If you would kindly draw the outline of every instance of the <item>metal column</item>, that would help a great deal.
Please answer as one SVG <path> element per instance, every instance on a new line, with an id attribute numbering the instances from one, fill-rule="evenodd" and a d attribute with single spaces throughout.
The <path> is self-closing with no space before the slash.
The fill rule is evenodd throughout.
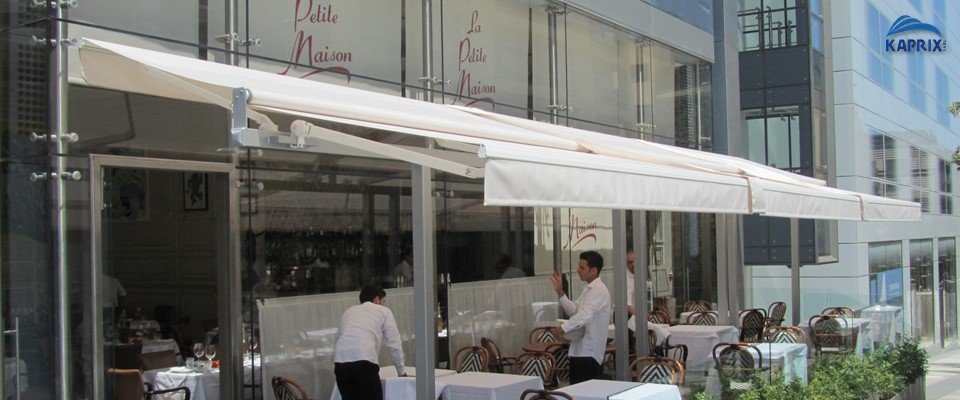
<path id="1" fill-rule="evenodd" d="M 414 282 L 414 330 L 416 346 L 416 387 L 418 399 L 435 399 L 435 346 L 436 334 L 433 316 L 436 299 L 435 235 L 435 218 L 432 191 L 431 169 L 421 165 L 412 165 L 413 228 Z"/>
<path id="2" fill-rule="evenodd" d="M 54 234 L 53 257 L 56 294 L 55 305 L 55 342 L 57 393 L 59 399 L 72 399 L 72 373 L 70 351 L 70 328 L 69 281 L 68 272 L 66 199 L 64 175 L 66 168 L 65 154 L 67 150 L 65 140 L 51 140 L 53 144 L 51 155 L 51 178 L 48 179 L 51 198 L 51 225 L 55 230 Z M 67 134 L 68 47 L 65 42 L 67 35 L 66 11 L 58 4 L 52 4 L 50 8 L 50 16 L 54 19 L 51 24 L 49 64 L 49 101 L 50 109 L 49 122 L 51 138 Z"/>
<path id="3" fill-rule="evenodd" d="M 635 348 L 636 354 L 641 356 L 649 354 L 649 340 L 647 340 L 648 321 L 647 321 L 649 306 L 647 302 L 647 295 L 648 291 L 647 282 L 649 254 L 647 215 L 647 211 L 633 211 L 633 246 L 636 258 L 633 277 L 634 281 L 634 305 L 636 326 L 635 331 Z"/>
<path id="4" fill-rule="evenodd" d="M 559 83 L 558 72 L 557 25 L 557 15 L 562 12 L 562 8 L 555 6 L 550 6 L 546 8 L 548 23 L 548 50 L 549 76 L 549 99 L 550 123 L 555 124 L 559 122 L 558 108 L 554 106 L 558 104 Z M 562 258 L 561 246 L 561 225 L 560 208 L 552 208 L 552 220 L 553 230 L 552 234 L 553 242 L 554 271 L 561 272 L 562 268 L 561 262 Z"/>
<path id="5" fill-rule="evenodd" d="M 420 79 L 424 89 L 424 100 L 428 102 L 434 102 L 434 97 L 432 87 L 435 82 L 435 78 L 433 75 L 432 62 L 433 58 L 432 37 L 432 0 L 422 0 L 422 39 L 423 75 Z"/>
<path id="6" fill-rule="evenodd" d="M 613 293 L 614 323 L 616 328 L 615 339 L 616 347 L 615 360 L 616 380 L 628 380 L 627 372 L 629 347 L 627 329 L 627 314 L 626 251 L 626 231 L 625 210 L 612 210 L 613 248 L 612 262 L 614 270 Z"/>
<path id="7" fill-rule="evenodd" d="M 799 220 L 796 218 L 790 218 L 790 225 L 791 247 L 791 287 L 792 309 L 792 320 L 794 326 L 798 326 L 801 322 L 800 278 L 799 241 Z"/>

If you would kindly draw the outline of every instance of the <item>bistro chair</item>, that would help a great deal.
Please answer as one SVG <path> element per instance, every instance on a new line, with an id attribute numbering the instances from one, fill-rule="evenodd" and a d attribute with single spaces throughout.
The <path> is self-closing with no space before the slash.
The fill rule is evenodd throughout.
<path id="1" fill-rule="evenodd" d="M 669 338 L 668 337 L 660 349 L 661 355 L 664 357 L 670 358 L 677 361 L 686 369 L 686 365 L 688 356 L 688 347 L 684 344 L 671 345 L 669 342 Z"/>
<path id="2" fill-rule="evenodd" d="M 820 314 L 840 316 L 839 317 L 851 318 L 855 317 L 855 313 L 852 308 L 848 307 L 838 306 L 840 307 L 828 307 L 823 310 Z"/>
<path id="3" fill-rule="evenodd" d="M 633 361 L 629 367 L 629 371 L 631 381 L 645 383 L 653 383 L 679 385 L 683 384 L 685 372 L 684 367 L 677 361 L 669 358 L 657 357 L 640 357 Z"/>
<path id="4" fill-rule="evenodd" d="M 687 317 L 686 323 L 689 325 L 712 326 L 717 325 L 718 321 L 717 314 L 711 311 L 703 311 L 699 312 L 695 312 Z"/>
<path id="5" fill-rule="evenodd" d="M 652 309 L 652 311 L 656 312 L 658 311 L 663 313 L 664 314 L 669 316 L 671 314 L 668 308 L 661 306 L 657 305 L 659 306 L 654 306 Z"/>
<path id="6" fill-rule="evenodd" d="M 455 356 L 456 364 L 457 365 L 456 370 L 458 373 L 469 372 L 488 372 L 489 356 L 487 350 L 480 346 L 465 346 L 458 351 Z"/>
<path id="7" fill-rule="evenodd" d="M 669 315 L 659 310 L 655 310 L 650 312 L 648 316 L 648 322 L 667 325 L 670 324 L 670 319 Z"/>
<path id="8" fill-rule="evenodd" d="M 830 315 L 819 314 L 810 318 L 807 325 L 810 327 L 811 337 L 814 346 L 815 354 L 818 356 L 824 353 L 847 354 L 853 351 L 856 335 L 852 331 L 846 318 Z"/>
<path id="9" fill-rule="evenodd" d="M 156 352 L 144 353 L 140 355 L 142 368 L 144 371 L 149 370 L 173 367 L 179 365 L 175 351 L 171 350 L 165 350 Z"/>
<path id="10" fill-rule="evenodd" d="M 556 388 L 556 382 L 554 379 L 555 367 L 556 363 L 554 358 L 551 354 L 544 352 L 528 352 L 521 355 L 515 359 L 515 369 L 520 375 L 529 376 L 534 376 L 539 377 L 543 382 L 545 388 Z"/>
<path id="11" fill-rule="evenodd" d="M 574 400 L 571 396 L 563 392 L 559 391 L 529 389 L 526 389 L 521 395 L 520 400 Z"/>
<path id="12" fill-rule="evenodd" d="M 554 358 L 555 362 L 555 371 L 554 376 L 555 380 L 560 381 L 569 382 L 570 374 L 570 365 L 568 353 L 569 353 L 569 347 L 567 344 L 557 343 L 558 344 L 551 345 L 546 348 L 546 352 L 551 354 Z"/>
<path id="13" fill-rule="evenodd" d="M 306 392 L 298 383 L 291 379 L 280 376 L 274 376 L 271 380 L 273 390 L 276 400 L 308 400 Z"/>
<path id="14" fill-rule="evenodd" d="M 501 373 L 505 373 L 505 367 L 512 367 L 516 362 L 518 357 L 504 357 L 501 352 L 498 345 L 493 340 L 486 337 L 481 337 L 481 345 L 487 352 L 489 356 L 488 365 L 489 371 Z"/>
<path id="15" fill-rule="evenodd" d="M 754 308 L 741 311 L 739 315 L 740 327 L 740 331 L 739 342 L 760 342 L 763 336 L 767 318 L 765 310 L 760 308 Z"/>
<path id="16" fill-rule="evenodd" d="M 714 347 L 712 353 L 722 386 L 725 393 L 731 392 L 736 393 L 752 389 L 751 375 L 754 371 L 763 370 L 761 351 L 754 345 L 738 343 L 720 343 Z"/>
<path id="17" fill-rule="evenodd" d="M 185 387 L 180 387 L 169 389 L 153 390 L 152 385 L 144 383 L 142 373 L 139 369 L 119 369 L 109 368 L 108 373 L 113 380 L 114 390 L 114 395 L 117 400 L 144 400 L 156 395 L 178 392 L 183 392 L 183 400 L 189 400 L 191 394 L 189 388 Z"/>
<path id="18" fill-rule="evenodd" d="M 710 302 L 704 301 L 688 301 L 684 303 L 684 312 L 696 312 L 709 311 L 713 308 Z"/>
<path id="19" fill-rule="evenodd" d="M 649 356 L 655 356 L 660 353 L 660 349 L 658 347 L 658 336 L 654 330 L 648 328 L 649 352 Z"/>
<path id="20" fill-rule="evenodd" d="M 114 363 L 113 367 L 119 370 L 128 369 L 135 369 L 142 370 L 141 359 L 142 347 L 143 347 L 142 343 L 133 343 L 131 344 L 117 344 L 113 345 Z"/>
<path id="21" fill-rule="evenodd" d="M 802 330 L 796 327 L 791 326 L 785 327 L 774 326 L 775 327 L 768 327 L 764 334 L 764 342 L 769 343 L 805 343 L 804 335 Z"/>
<path id="22" fill-rule="evenodd" d="M 781 301 L 777 301 L 770 304 L 768 308 L 766 323 L 767 327 L 777 326 L 781 326 L 785 316 L 786 308 L 786 303 Z"/>
<path id="23" fill-rule="evenodd" d="M 545 343 L 556 342 L 560 339 L 554 335 L 553 331 L 553 327 L 537 327 L 532 329 L 529 335 L 529 343 Z"/>

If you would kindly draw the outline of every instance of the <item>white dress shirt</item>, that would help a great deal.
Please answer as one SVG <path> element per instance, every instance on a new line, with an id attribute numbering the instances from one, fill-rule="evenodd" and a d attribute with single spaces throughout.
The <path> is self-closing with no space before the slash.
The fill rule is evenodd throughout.
<path id="1" fill-rule="evenodd" d="M 349 308 L 343 313 L 336 336 L 335 345 L 335 363 L 350 362 L 365 360 L 379 365 L 378 358 L 379 350 L 384 339 L 393 359 L 398 375 L 404 375 L 404 358 L 401 339 L 394 316 L 389 308 L 370 302 L 366 302 Z"/>
<path id="2" fill-rule="evenodd" d="M 593 357 L 602 365 L 606 346 L 611 306 L 611 299 L 608 289 L 599 277 L 583 287 L 585 288 L 575 303 L 565 295 L 559 298 L 565 312 L 572 317 L 560 326 L 565 333 L 578 328 L 584 328 L 585 332 L 582 338 L 578 338 L 571 341 L 568 356 L 573 357 Z"/>
<path id="3" fill-rule="evenodd" d="M 627 287 L 627 306 L 634 306 L 634 289 L 635 285 L 634 280 L 634 274 L 628 270 L 626 279 Z"/>

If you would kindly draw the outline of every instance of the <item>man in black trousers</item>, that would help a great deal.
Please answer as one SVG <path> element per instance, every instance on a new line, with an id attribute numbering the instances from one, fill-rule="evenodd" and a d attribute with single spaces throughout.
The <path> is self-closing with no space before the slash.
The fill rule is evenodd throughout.
<path id="1" fill-rule="evenodd" d="M 364 286 L 360 292 L 359 299 L 361 304 L 350 307 L 342 315 L 336 336 L 335 347 L 335 375 L 338 388 L 344 400 L 382 400 L 383 396 L 379 373 L 378 355 L 382 343 L 386 340 L 386 344 L 390 351 L 398 376 L 406 376 L 404 369 L 404 359 L 400 336 L 395 319 L 390 309 L 384 306 L 385 292 L 380 286 Z"/>

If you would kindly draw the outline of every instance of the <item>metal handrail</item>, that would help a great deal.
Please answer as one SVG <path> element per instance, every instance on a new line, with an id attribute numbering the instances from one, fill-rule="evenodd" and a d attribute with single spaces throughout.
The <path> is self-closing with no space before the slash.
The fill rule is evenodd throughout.
<path id="1" fill-rule="evenodd" d="M 14 347 L 15 357 L 14 355 L 15 382 L 14 387 L 16 400 L 20 400 L 21 384 L 20 353 L 19 328 L 19 317 L 15 317 L 14 322 L 14 328 L 11 330 L 4 330 L 2 335 L 12 335 L 14 338 Z"/>

